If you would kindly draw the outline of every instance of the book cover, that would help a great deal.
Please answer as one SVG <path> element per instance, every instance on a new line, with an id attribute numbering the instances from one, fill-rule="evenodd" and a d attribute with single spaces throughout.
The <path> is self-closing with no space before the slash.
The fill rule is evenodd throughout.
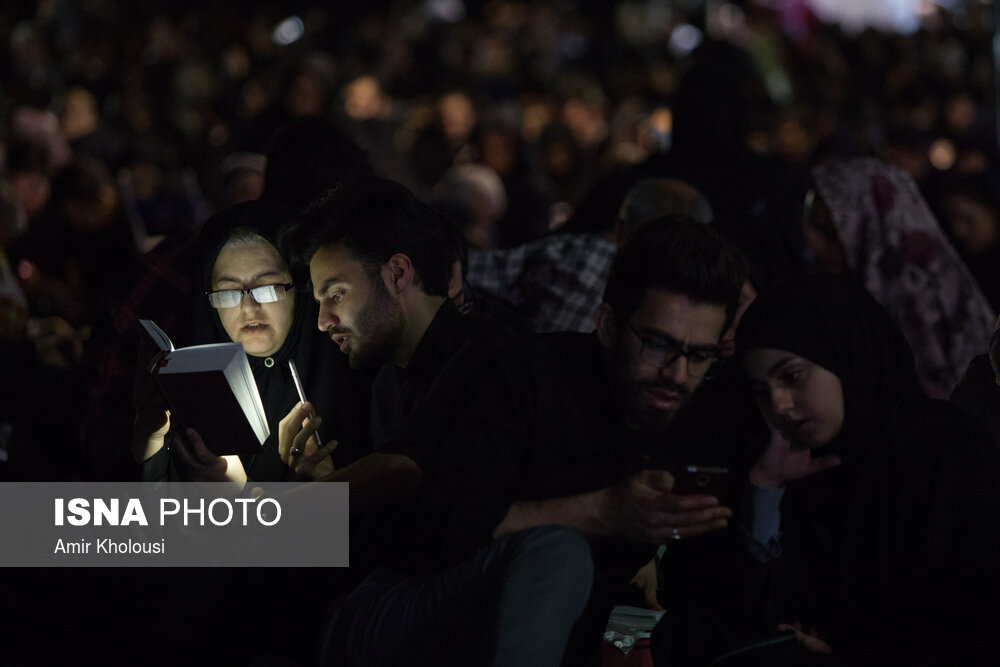
<path id="1" fill-rule="evenodd" d="M 166 400 L 171 413 L 172 425 L 196 430 L 210 450 L 217 455 L 252 455 L 260 452 L 262 443 L 270 435 L 262 402 L 244 350 L 240 343 L 220 343 L 175 349 L 169 338 L 152 320 L 140 320 L 141 325 L 160 350 L 149 369 Z"/>

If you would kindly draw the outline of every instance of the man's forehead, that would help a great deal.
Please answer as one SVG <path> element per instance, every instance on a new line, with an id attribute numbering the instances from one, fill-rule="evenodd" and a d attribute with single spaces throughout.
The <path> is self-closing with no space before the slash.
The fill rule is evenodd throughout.
<path id="1" fill-rule="evenodd" d="M 363 269 L 362 264 L 347 247 L 337 245 L 321 246 L 313 255 L 309 262 L 310 273 L 315 283 L 318 277 L 323 280 L 328 280 L 335 276 L 343 276 L 343 279 L 347 279 Z"/>
<path id="2" fill-rule="evenodd" d="M 633 326 L 641 331 L 652 333 L 663 333 L 678 341 L 694 345 L 712 346 L 716 344 L 724 326 L 726 317 L 726 309 L 723 305 L 693 299 L 686 295 L 664 288 L 649 288 L 645 293 L 630 321 Z"/>

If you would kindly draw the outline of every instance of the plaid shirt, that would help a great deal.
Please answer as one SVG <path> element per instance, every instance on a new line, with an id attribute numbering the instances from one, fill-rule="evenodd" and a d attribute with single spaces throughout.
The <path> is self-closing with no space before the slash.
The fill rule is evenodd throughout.
<path id="1" fill-rule="evenodd" d="M 617 245 L 599 236 L 590 234 L 557 234 L 514 248 L 470 252 L 467 281 L 474 289 L 505 301 L 520 313 L 531 319 L 537 332 L 562 331 L 590 332 L 594 330 L 594 314 L 603 297 L 604 288 Z"/>

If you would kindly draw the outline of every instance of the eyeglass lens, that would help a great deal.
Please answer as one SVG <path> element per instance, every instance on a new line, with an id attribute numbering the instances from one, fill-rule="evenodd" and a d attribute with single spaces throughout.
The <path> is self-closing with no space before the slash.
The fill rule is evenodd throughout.
<path id="1" fill-rule="evenodd" d="M 209 293 L 209 301 L 214 308 L 228 308 L 240 305 L 245 294 L 249 294 L 257 303 L 262 304 L 275 302 L 283 298 L 285 294 L 285 286 L 279 285 L 264 285 L 244 290 L 235 289 L 227 290 L 221 290 Z"/>
<path id="2" fill-rule="evenodd" d="M 642 348 L 639 356 L 648 363 L 663 368 L 670 366 L 682 356 L 687 357 L 687 369 L 689 374 L 699 378 L 711 377 L 716 372 L 719 359 L 717 355 L 700 351 L 687 351 L 673 344 L 648 340 L 642 341 Z"/>

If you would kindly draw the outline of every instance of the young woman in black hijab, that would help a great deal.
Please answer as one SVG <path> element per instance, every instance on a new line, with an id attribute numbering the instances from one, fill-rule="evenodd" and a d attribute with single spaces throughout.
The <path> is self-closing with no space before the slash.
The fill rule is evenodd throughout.
<path id="1" fill-rule="evenodd" d="M 202 289 L 195 292 L 193 341 L 197 344 L 237 341 L 243 344 L 260 394 L 271 433 L 259 454 L 239 460 L 248 479 L 259 481 L 289 481 L 296 476 L 282 461 L 278 453 L 277 423 L 300 401 L 287 362 L 294 359 L 309 401 L 326 420 L 320 431 L 324 442 L 336 439 L 339 443 L 331 456 L 333 465 L 343 466 L 368 452 L 367 415 L 368 390 L 359 374 L 349 368 L 345 357 L 317 327 L 317 307 L 310 295 L 293 287 L 287 263 L 276 250 L 279 228 L 292 220 L 292 213 L 280 204 L 266 201 L 251 201 L 228 208 L 211 218 L 200 231 L 199 250 Z M 241 294 L 241 299 L 233 305 L 218 293 L 225 290 L 245 290 L 264 285 L 274 285 L 274 301 L 259 304 L 251 294 Z M 168 452 L 161 450 L 146 462 L 144 477 L 158 479 L 168 476 Z M 197 457 L 185 449 L 178 457 L 198 468 Z M 203 461 L 209 469 L 217 462 Z"/>
<path id="2" fill-rule="evenodd" d="M 990 656 L 996 665 L 1000 650 L 988 639 L 999 625 L 1000 576 L 1000 453 L 978 426 L 953 406 L 919 393 L 910 347 L 883 309 L 849 279 L 821 274 L 784 280 L 760 296 L 745 314 L 737 334 L 737 349 L 763 415 L 772 428 L 772 440 L 749 475 L 754 496 L 743 519 L 752 552 L 771 584 L 766 610 L 761 630 L 773 630 L 778 623 L 796 624 L 805 647 L 830 653 L 834 664 L 979 664 Z"/>

